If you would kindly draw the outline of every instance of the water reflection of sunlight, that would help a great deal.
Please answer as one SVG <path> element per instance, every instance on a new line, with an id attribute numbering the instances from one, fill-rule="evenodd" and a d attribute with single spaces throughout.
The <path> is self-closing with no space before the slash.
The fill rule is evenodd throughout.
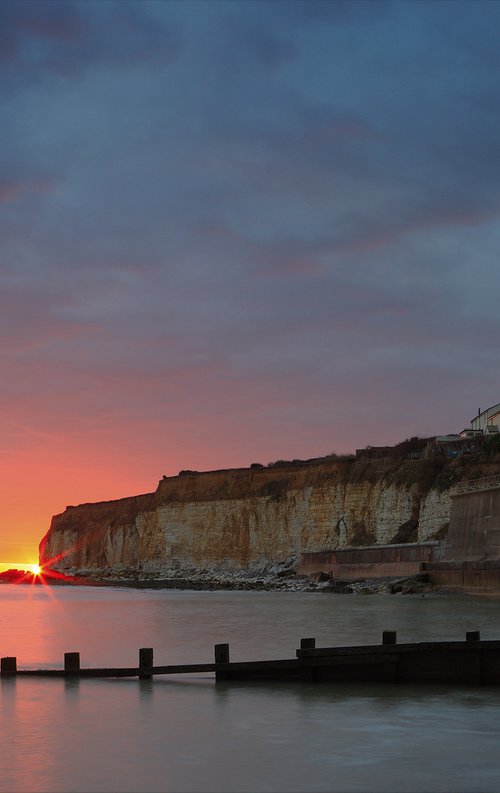
<path id="1" fill-rule="evenodd" d="M 8 744 L 8 755 L 3 757 L 2 772 L 2 790 L 42 790 L 54 789 L 53 781 L 57 775 L 57 759 L 48 748 L 49 742 L 46 737 L 55 729 L 45 717 L 48 700 L 57 713 L 61 714 L 61 704 L 67 699 L 65 691 L 58 685 L 51 684 L 57 681 L 43 680 L 43 689 L 38 682 L 33 680 L 23 680 L 21 686 L 15 679 L 1 679 L 4 733 L 2 735 L 4 746 Z"/>

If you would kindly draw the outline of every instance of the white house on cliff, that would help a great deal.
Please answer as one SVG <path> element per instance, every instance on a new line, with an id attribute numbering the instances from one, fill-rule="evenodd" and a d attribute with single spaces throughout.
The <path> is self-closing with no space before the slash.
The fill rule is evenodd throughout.
<path id="1" fill-rule="evenodd" d="M 481 431 L 484 433 L 490 433 L 499 432 L 500 420 L 500 403 L 499 403 L 483 411 L 479 410 L 477 416 L 471 420 L 471 428 L 475 431 Z"/>

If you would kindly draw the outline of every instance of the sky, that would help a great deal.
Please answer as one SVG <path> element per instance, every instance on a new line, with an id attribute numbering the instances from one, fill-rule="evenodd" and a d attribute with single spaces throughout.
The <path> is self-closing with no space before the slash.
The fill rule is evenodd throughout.
<path id="1" fill-rule="evenodd" d="M 442 0 L 304 0 L 138 0 L 4 0 L 0 4 L 0 419 L 0 564 L 36 561 L 39 541 L 65 505 L 118 498 L 154 490 L 163 475 L 325 455 L 462 430 L 479 410 L 500 402 L 499 338 L 500 162 L 500 2 Z"/>

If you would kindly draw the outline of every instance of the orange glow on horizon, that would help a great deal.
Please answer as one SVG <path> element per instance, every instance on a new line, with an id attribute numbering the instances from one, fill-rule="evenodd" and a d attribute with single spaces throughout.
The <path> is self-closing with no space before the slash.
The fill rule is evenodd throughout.
<path id="1" fill-rule="evenodd" d="M 75 576 L 69 576 L 52 568 L 56 563 L 70 554 L 81 546 L 82 540 L 69 548 L 64 550 L 55 556 L 49 559 L 44 557 L 45 542 L 42 542 L 40 548 L 40 561 L 43 563 L 21 562 L 0 562 L 0 570 L 4 579 L 9 583 L 18 584 L 37 584 L 45 586 L 51 583 L 62 583 L 88 585 L 88 581 L 79 578 Z"/>
<path id="2" fill-rule="evenodd" d="M 11 570 L 17 570 L 25 572 L 29 572 L 34 574 L 39 575 L 41 571 L 40 565 L 35 563 L 24 561 L 11 561 L 9 562 L 0 562 L 0 572 Z"/>
<path id="3" fill-rule="evenodd" d="M 113 456 L 100 466 L 95 464 L 95 452 L 93 461 L 89 452 L 79 454 L 77 462 L 71 465 L 62 464 L 60 460 L 75 459 L 74 448 L 53 438 L 51 448 L 46 450 L 36 448 L 30 453 L 24 451 L 0 461 L 2 504 L 2 518 L 0 526 L 0 572 L 12 568 L 23 568 L 40 561 L 39 552 L 40 543 L 50 527 L 53 516 L 64 512 L 66 506 L 118 499 L 141 493 L 154 491 L 162 474 L 172 467 L 172 463 L 154 460 L 142 467 L 139 477 L 133 465 Z M 178 469 L 183 467 L 182 460 Z"/>
<path id="4" fill-rule="evenodd" d="M 6 570 L 1 572 L 5 583 L 16 584 L 28 584 L 32 585 L 37 584 L 46 587 L 52 583 L 79 585 L 83 585 L 87 586 L 92 584 L 85 579 L 81 579 L 75 576 L 70 576 L 53 569 L 49 566 L 65 556 L 65 552 L 48 561 L 43 565 L 27 563 L 0 563 L 0 566 L 5 566 Z"/>

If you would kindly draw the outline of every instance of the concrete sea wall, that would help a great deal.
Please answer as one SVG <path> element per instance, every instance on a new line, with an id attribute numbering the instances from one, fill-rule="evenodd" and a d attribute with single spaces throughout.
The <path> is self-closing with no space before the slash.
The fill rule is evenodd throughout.
<path id="1" fill-rule="evenodd" d="M 433 583 L 443 585 L 465 587 L 479 587 L 493 589 L 500 589 L 500 475 L 489 476 L 466 480 L 459 483 L 452 494 L 450 516 L 450 526 L 446 546 L 440 558 L 433 560 L 425 566 Z"/>
<path id="2" fill-rule="evenodd" d="M 310 575 L 321 572 L 330 574 L 332 578 L 346 581 L 362 578 L 373 578 L 387 576 L 412 576 L 422 572 L 424 564 L 434 561 L 436 551 L 440 550 L 440 544 L 437 540 L 419 543 L 399 544 L 380 546 L 369 546 L 361 548 L 349 548 L 318 552 L 302 552 L 299 559 L 298 568 L 299 573 Z"/>

